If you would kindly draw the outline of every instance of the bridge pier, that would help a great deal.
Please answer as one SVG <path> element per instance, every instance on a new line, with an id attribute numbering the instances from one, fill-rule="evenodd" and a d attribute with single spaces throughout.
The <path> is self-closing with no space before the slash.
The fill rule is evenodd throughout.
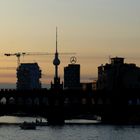
<path id="1" fill-rule="evenodd" d="M 61 108 L 51 108 L 48 113 L 47 120 L 48 121 L 48 125 L 63 125 L 65 122 L 63 109 Z"/>

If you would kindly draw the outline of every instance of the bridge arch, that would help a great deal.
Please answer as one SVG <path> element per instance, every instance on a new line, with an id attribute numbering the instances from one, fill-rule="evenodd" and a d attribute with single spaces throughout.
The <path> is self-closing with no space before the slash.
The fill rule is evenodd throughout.
<path id="1" fill-rule="evenodd" d="M 25 104 L 28 106 L 32 106 L 33 104 L 32 98 L 28 98 L 26 99 L 25 100 Z"/>
<path id="2" fill-rule="evenodd" d="M 49 104 L 49 101 L 47 97 L 44 97 L 42 100 L 42 104 L 46 106 L 50 105 Z"/>
<path id="3" fill-rule="evenodd" d="M 10 97 L 8 100 L 8 104 L 15 104 L 15 98 L 14 97 Z"/>
<path id="4" fill-rule="evenodd" d="M 17 104 L 20 105 L 24 105 L 24 99 L 22 97 L 18 97 L 20 98 L 17 98 Z"/>
<path id="5" fill-rule="evenodd" d="M 6 105 L 7 101 L 6 97 L 2 97 L 0 100 L 0 104 Z"/>
<path id="6" fill-rule="evenodd" d="M 40 104 L 40 102 L 39 98 L 36 97 L 33 101 L 33 104 L 37 106 L 41 105 Z"/>

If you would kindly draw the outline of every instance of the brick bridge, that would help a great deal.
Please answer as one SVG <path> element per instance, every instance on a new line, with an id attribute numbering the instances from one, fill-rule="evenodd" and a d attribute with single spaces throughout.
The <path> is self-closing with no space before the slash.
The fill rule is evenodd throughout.
<path id="1" fill-rule="evenodd" d="M 47 118 L 48 122 L 51 123 L 63 123 L 65 119 L 69 119 L 77 117 L 83 117 L 87 116 L 92 118 L 93 115 L 100 116 L 104 122 L 127 122 L 133 120 L 137 122 L 140 122 L 140 90 L 135 90 L 129 89 L 131 90 L 102 91 L 95 91 L 73 90 L 62 90 L 58 91 L 54 90 L 40 89 L 42 90 L 23 91 L 11 90 L 1 90 L 0 93 L 0 115 L 25 115 L 29 116 L 31 115 L 36 116 L 34 115 L 41 116 Z"/>

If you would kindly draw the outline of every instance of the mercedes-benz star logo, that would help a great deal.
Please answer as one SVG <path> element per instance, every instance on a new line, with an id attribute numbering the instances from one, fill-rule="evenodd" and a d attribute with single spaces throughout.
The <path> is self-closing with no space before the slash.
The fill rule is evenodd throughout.
<path id="1" fill-rule="evenodd" d="M 73 64 L 75 64 L 77 62 L 77 58 L 74 56 L 70 58 L 70 62 Z"/>

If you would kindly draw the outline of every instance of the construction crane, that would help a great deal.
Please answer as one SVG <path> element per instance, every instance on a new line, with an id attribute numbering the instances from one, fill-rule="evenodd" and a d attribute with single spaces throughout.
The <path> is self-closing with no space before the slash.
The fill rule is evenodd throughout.
<path id="1" fill-rule="evenodd" d="M 19 53 L 15 53 L 11 54 L 13 53 L 7 53 L 3 55 L 8 56 L 16 56 L 17 58 L 17 67 L 19 67 L 20 63 L 20 57 L 23 56 L 24 57 L 26 55 L 53 55 L 50 53 L 51 54 L 47 53 L 29 53 L 21 52 L 17 52 Z"/>
<path id="2" fill-rule="evenodd" d="M 6 53 L 3 55 L 8 56 L 16 56 L 17 58 L 17 67 L 19 67 L 20 63 L 20 57 L 23 56 L 24 57 L 26 55 L 54 55 L 54 53 L 50 53 L 44 52 L 45 53 L 41 52 L 19 52 L 17 53 Z M 59 54 L 66 55 L 74 55 L 77 53 L 61 53 Z"/>
<path id="3" fill-rule="evenodd" d="M 23 53 L 17 52 L 19 53 L 12 53 L 14 54 L 9 53 L 3 54 L 6 56 L 16 56 L 17 58 L 17 65 L 19 68 L 20 62 L 20 56 L 23 56 L 27 53 Z"/>

